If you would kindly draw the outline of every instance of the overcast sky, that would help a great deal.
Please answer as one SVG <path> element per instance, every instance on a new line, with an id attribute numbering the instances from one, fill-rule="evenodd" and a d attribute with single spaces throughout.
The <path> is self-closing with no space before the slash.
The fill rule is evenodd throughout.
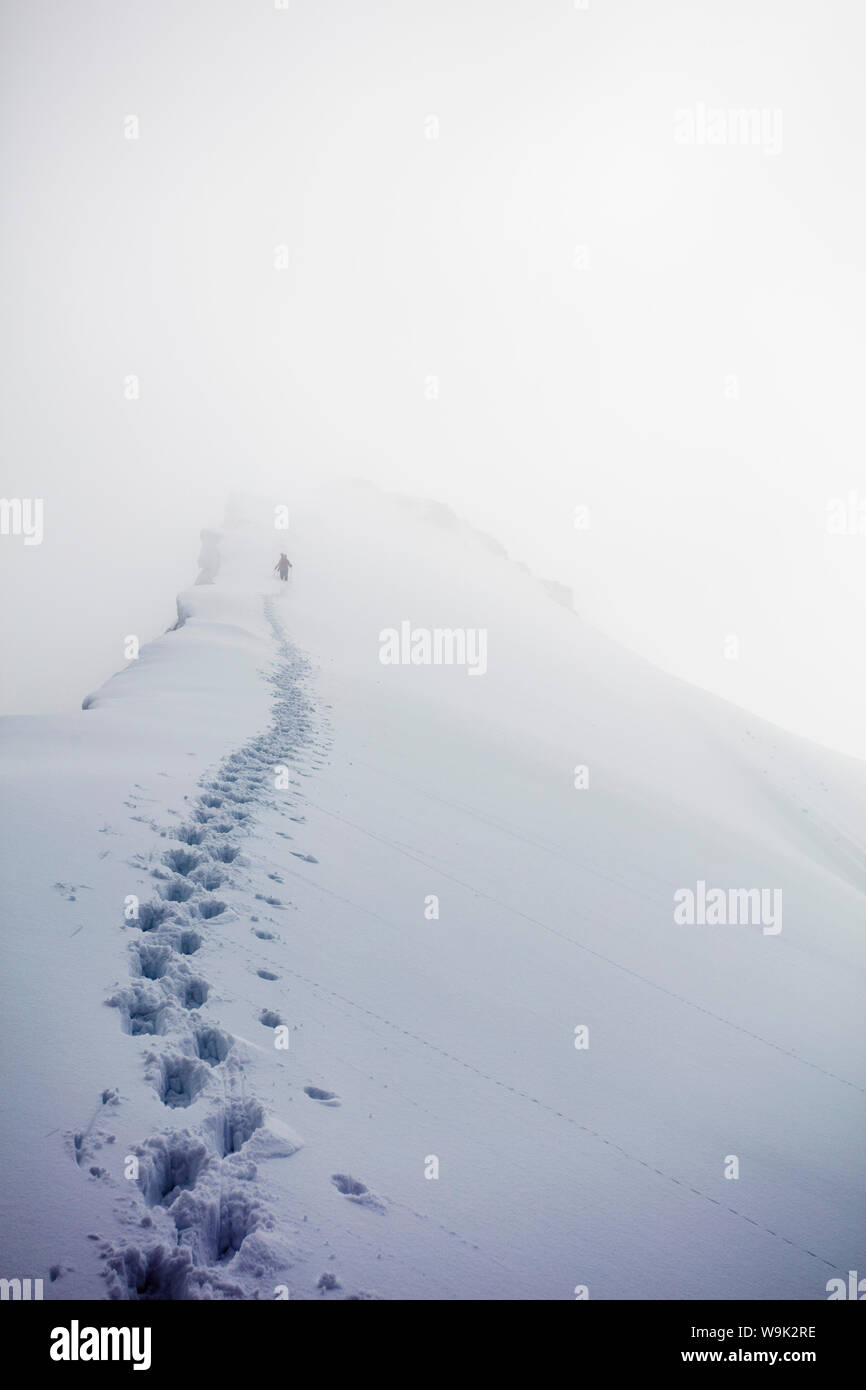
<path id="1" fill-rule="evenodd" d="M 0 536 L 4 589 L 2 710 L 69 710 L 122 663 L 123 634 L 155 635 L 171 621 L 175 591 L 194 578 L 198 529 L 219 521 L 227 491 L 246 486 L 282 494 L 340 472 L 445 500 L 542 573 L 572 584 L 579 612 L 661 665 L 801 733 L 866 758 L 863 693 L 866 670 L 866 478 L 862 402 L 864 309 L 863 10 L 855 1 L 696 0 L 421 0 L 153 0 L 141 5 L 7 0 L 3 10 L 3 496 L 45 499 L 43 544 Z M 828 530 L 828 503 L 852 495 L 849 513 Z M 589 507 L 587 529 L 575 528 L 575 507 Z"/>

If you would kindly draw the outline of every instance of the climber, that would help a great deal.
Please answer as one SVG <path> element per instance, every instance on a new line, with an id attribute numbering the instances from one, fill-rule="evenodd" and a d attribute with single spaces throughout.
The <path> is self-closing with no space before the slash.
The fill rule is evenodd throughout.
<path id="1" fill-rule="evenodd" d="M 279 570 L 280 579 L 287 582 L 289 570 L 293 567 L 288 559 L 286 553 L 282 552 L 277 563 L 274 567 L 275 572 Z"/>

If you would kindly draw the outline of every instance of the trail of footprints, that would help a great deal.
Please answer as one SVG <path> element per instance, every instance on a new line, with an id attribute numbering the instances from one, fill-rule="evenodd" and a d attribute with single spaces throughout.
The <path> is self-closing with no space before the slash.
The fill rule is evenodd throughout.
<path id="1" fill-rule="evenodd" d="M 251 831 L 256 807 L 274 799 L 274 766 L 297 763 L 299 749 L 314 747 L 313 766 L 321 766 L 328 742 L 315 742 L 316 714 L 302 686 L 309 665 L 284 639 L 266 599 L 266 613 L 278 645 L 279 660 L 272 678 L 275 699 L 270 729 L 227 757 L 193 803 L 188 822 L 168 830 L 150 824 L 173 843 L 152 867 L 139 856 L 156 881 L 156 896 L 139 906 L 137 921 L 124 923 L 138 934 L 130 946 L 131 981 L 106 1000 L 119 1011 L 124 1032 L 143 1041 L 145 1075 L 168 1111 L 184 1111 L 203 1097 L 211 1106 L 197 1128 L 171 1129 L 150 1136 L 134 1150 L 141 1204 L 140 1227 L 155 1234 L 141 1244 L 102 1248 L 109 1295 L 121 1299 L 241 1298 L 249 1296 L 227 1266 L 264 1281 L 264 1297 L 278 1266 L 264 1236 L 275 1223 L 251 1189 L 256 1157 L 290 1156 L 296 1146 L 268 1131 L 263 1107 L 247 1093 L 244 1063 L 235 1039 L 203 1014 L 211 989 L 195 962 L 212 923 L 231 925 L 240 918 L 219 894 L 220 889 L 239 886 L 231 873 L 246 864 L 238 839 Z M 352 1201 L 380 1205 L 364 1185 L 344 1175 L 335 1175 L 333 1185 Z M 341 1104 L 334 1093 L 308 1085 L 304 1091 L 312 1101 L 331 1107 Z M 85 1163 L 90 1120 L 88 1131 L 74 1137 L 75 1161 Z M 283 1023 L 276 1010 L 263 1008 L 257 1017 L 267 1029 Z M 116 1092 L 105 1092 L 98 1111 L 117 1103 Z M 274 932 L 252 926 L 256 939 L 274 941 Z M 277 973 L 262 967 L 255 972 L 264 982 L 279 979 Z M 279 897 L 254 895 L 275 909 L 283 907 Z M 314 856 L 297 852 L 296 857 L 315 864 Z M 105 1173 L 94 1164 L 91 1175 Z"/>
<path id="2" fill-rule="evenodd" d="M 285 642 L 266 601 L 266 611 L 278 645 L 279 659 L 273 678 L 275 701 L 270 729 L 227 757 L 194 802 L 188 822 L 167 831 L 141 815 L 132 816 L 173 842 L 153 868 L 140 858 L 156 880 L 156 897 L 140 904 L 130 956 L 131 981 L 106 1001 L 118 1009 L 125 1032 L 143 1040 L 145 1073 L 167 1111 L 183 1111 L 202 1099 L 211 1101 L 209 1111 L 196 1129 L 169 1129 L 146 1138 L 136 1149 L 142 1230 L 156 1233 L 150 1238 L 118 1249 L 102 1243 L 109 1295 L 121 1299 L 245 1298 L 250 1292 L 232 1277 L 235 1270 L 260 1281 L 265 1298 L 282 1273 L 264 1238 L 274 1221 L 250 1185 L 256 1174 L 255 1157 L 291 1156 L 293 1144 L 268 1132 L 263 1106 L 246 1092 L 244 1063 L 233 1037 L 204 1015 L 211 987 L 194 963 L 210 926 L 239 920 L 219 892 L 238 883 L 231 874 L 245 865 L 239 838 L 252 830 L 256 806 L 274 800 L 273 769 L 278 764 L 297 765 L 301 748 L 326 749 L 327 743 L 315 743 L 314 708 L 301 687 L 308 663 Z M 115 1136 L 103 1132 L 108 1113 L 120 1102 L 116 1090 L 105 1090 L 86 1128 L 71 1137 L 75 1161 L 95 1179 L 107 1175 L 93 1156 Z M 359 1179 L 337 1172 L 330 1181 L 345 1200 L 380 1211 L 385 1205 Z M 303 1091 L 312 1103 L 337 1108 L 341 1099 L 332 1092 L 308 1084 Z M 284 1022 L 277 1010 L 265 1007 L 257 1016 L 268 1030 Z M 249 914 L 254 938 L 272 942 L 276 937 Z M 255 899 L 280 912 L 284 906 L 277 895 L 255 893 Z M 334 1276 L 323 1274 L 317 1287 L 322 1291 L 340 1287 Z M 555 1110 L 556 1115 L 610 1144 L 606 1137 Z M 265 982 L 277 980 L 277 973 L 263 967 L 255 972 Z M 294 857 L 315 865 L 315 856 L 292 849 Z M 289 818 L 302 826 L 306 818 L 299 813 Z M 313 755 L 312 766 L 321 766 L 323 758 Z"/>

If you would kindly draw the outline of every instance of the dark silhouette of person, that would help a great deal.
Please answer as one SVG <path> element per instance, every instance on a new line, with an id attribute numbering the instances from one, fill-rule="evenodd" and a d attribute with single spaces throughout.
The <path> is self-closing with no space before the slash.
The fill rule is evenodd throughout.
<path id="1" fill-rule="evenodd" d="M 275 572 L 279 571 L 280 580 L 287 581 L 289 571 L 292 566 L 285 552 L 282 552 L 277 563 L 274 568 Z"/>

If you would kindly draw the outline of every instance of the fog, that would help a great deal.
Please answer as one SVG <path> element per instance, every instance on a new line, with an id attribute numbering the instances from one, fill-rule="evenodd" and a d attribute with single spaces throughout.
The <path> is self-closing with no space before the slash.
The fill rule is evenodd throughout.
<path id="1" fill-rule="evenodd" d="M 318 0 L 150 0 L 146 6 L 12 2 L 3 16 L 3 497 L 44 499 L 42 544 L 3 534 L 3 713 L 67 711 L 122 664 L 125 634 L 150 639 L 173 621 L 175 592 L 195 579 L 199 529 L 219 523 L 228 492 L 249 488 L 289 502 L 296 491 L 345 474 L 444 501 L 543 575 L 571 585 L 580 614 L 662 666 L 800 734 L 866 757 L 863 718 L 866 486 L 863 433 L 864 190 L 861 178 L 863 12 L 855 5 L 768 1 L 720 6 L 600 0 Z"/>

